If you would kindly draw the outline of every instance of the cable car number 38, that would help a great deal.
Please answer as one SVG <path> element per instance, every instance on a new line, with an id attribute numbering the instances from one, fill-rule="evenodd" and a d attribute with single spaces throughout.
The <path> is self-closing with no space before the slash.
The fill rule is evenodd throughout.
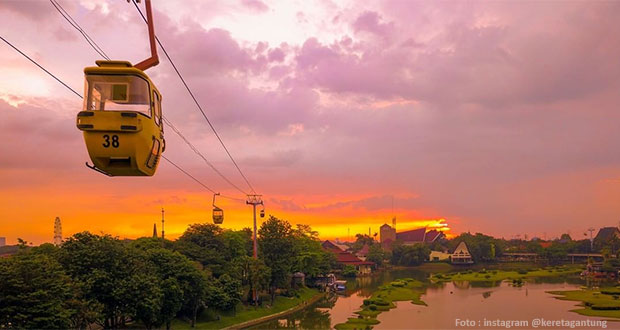
<path id="1" fill-rule="evenodd" d="M 112 136 L 105 134 L 107 135 L 103 135 L 104 143 L 101 145 L 105 148 L 109 148 L 111 146 L 114 148 L 118 148 L 120 144 L 118 135 L 112 135 Z"/>

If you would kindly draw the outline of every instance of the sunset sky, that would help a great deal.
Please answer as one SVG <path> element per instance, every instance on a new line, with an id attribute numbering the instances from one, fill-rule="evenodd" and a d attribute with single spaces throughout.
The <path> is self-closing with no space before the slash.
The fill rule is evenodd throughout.
<path id="1" fill-rule="evenodd" d="M 297 223 L 311 224 L 325 238 L 347 238 L 347 234 L 374 232 L 395 215 L 399 230 L 446 223 L 453 235 L 467 230 L 508 238 L 518 234 L 551 238 L 565 232 L 580 239 L 588 227 L 618 226 L 620 215 L 620 1 L 487 1 L 367 1 L 153 0 L 155 30 L 245 174 L 265 201 L 266 213 Z M 20 237 L 37 244 L 52 241 L 54 217 L 61 217 L 65 236 L 85 230 L 133 238 L 150 234 L 163 206 L 166 210 L 166 231 L 171 239 L 181 234 L 189 223 L 210 222 L 212 194 L 163 161 L 154 178 L 106 177 L 83 166 L 89 159 L 81 133 L 74 124 L 83 101 L 0 40 L 0 234 L 12 245 Z M 83 94 L 83 69 L 101 58 L 63 18 L 48 1 L 0 1 L 0 35 Z M 111 58 L 136 63 L 149 56 L 147 28 L 132 4 L 122 0 L 57 0 Z M 249 191 L 160 50 L 161 64 L 147 71 L 163 95 L 163 114 L 183 132 L 219 170 L 245 190 Z M 172 130 L 166 129 L 167 157 L 222 194 L 244 198 L 197 157 Z M 251 226 L 251 208 L 240 201 L 220 199 L 226 215 L 223 227 L 236 229 Z"/>

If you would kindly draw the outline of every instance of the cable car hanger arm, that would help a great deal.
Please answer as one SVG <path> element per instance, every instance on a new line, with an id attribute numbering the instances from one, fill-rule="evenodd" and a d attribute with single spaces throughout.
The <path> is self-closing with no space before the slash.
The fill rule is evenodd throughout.
<path id="1" fill-rule="evenodd" d="M 159 62 L 157 51 L 157 45 L 156 47 L 154 28 L 152 11 L 151 6 L 151 0 L 145 0 L 147 19 L 149 38 L 151 53 L 151 57 L 150 57 L 135 65 L 134 67 L 143 71 L 144 71 L 151 67 L 156 66 Z"/>

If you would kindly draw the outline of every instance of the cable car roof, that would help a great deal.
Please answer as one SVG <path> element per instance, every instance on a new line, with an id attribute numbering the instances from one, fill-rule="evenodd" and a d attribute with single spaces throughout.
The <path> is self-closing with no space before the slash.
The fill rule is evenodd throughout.
<path id="1" fill-rule="evenodd" d="M 102 60 L 97 60 L 96 62 L 97 66 L 89 67 L 84 68 L 84 73 L 88 75 L 89 74 L 114 74 L 133 75 L 137 75 L 149 81 L 153 85 L 148 75 L 141 70 L 134 67 L 130 62 L 126 61 L 122 61 L 114 60 L 110 61 Z"/>

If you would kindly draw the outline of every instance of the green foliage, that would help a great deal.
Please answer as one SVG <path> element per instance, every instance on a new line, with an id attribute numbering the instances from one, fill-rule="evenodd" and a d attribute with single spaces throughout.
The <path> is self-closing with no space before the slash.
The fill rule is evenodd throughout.
<path id="1" fill-rule="evenodd" d="M 357 271 L 354 266 L 350 265 L 345 265 L 342 270 L 342 275 L 345 277 L 356 277 L 357 275 Z"/>
<path id="2" fill-rule="evenodd" d="M 295 256 L 295 245 L 291 225 L 286 221 L 278 219 L 271 215 L 270 218 L 262 224 L 258 232 L 259 236 L 258 242 L 260 254 L 264 261 L 266 266 L 271 269 L 270 280 L 270 290 L 272 294 L 272 301 L 275 299 L 275 288 L 287 288 L 290 284 L 290 276 L 294 264 Z"/>
<path id="3" fill-rule="evenodd" d="M 306 225 L 297 225 L 297 229 L 291 230 L 295 254 L 295 259 L 291 271 L 294 272 L 301 272 L 305 274 L 307 278 L 312 278 L 321 275 L 329 273 L 334 259 L 334 255 L 326 251 L 321 247 L 321 243 L 318 238 L 318 233 L 312 230 L 310 226 Z"/>
<path id="4" fill-rule="evenodd" d="M 230 259 L 227 259 L 226 245 L 222 233 L 222 228 L 213 224 L 192 224 L 175 243 L 175 249 L 188 257 L 201 263 L 205 269 L 209 269 L 214 275 L 218 276 L 224 273 L 225 265 Z"/>
<path id="5" fill-rule="evenodd" d="M 387 255 L 385 251 L 381 248 L 380 244 L 374 244 L 369 247 L 369 251 L 366 260 L 369 261 L 373 262 L 379 267 L 383 265 L 385 259 L 387 259 Z"/>
<path id="6" fill-rule="evenodd" d="M 373 238 L 373 237 L 363 234 L 356 234 L 356 240 L 353 244 L 351 248 L 354 252 L 356 252 L 362 249 L 364 245 L 368 245 L 369 247 L 376 244 Z"/>
<path id="7" fill-rule="evenodd" d="M 408 245 L 397 245 L 393 246 L 391 261 L 392 265 L 413 266 L 420 265 L 429 258 L 430 253 L 430 249 L 427 245 L 419 243 L 420 244 Z"/>
<path id="8" fill-rule="evenodd" d="M 117 327 L 121 325 L 136 312 L 135 306 L 131 304 L 134 295 L 132 289 L 133 285 L 141 285 L 143 281 L 152 280 L 140 277 L 136 274 L 149 273 L 144 267 L 144 262 L 135 256 L 131 255 L 121 241 L 108 235 L 100 236 L 85 232 L 81 232 L 65 240 L 59 255 L 59 260 L 65 270 L 79 286 L 85 299 L 94 301 L 103 306 L 101 319 L 97 320 L 100 325 L 106 327 Z"/>
<path id="9" fill-rule="evenodd" d="M 67 328 L 76 326 L 75 322 L 79 317 L 79 311 L 73 308 L 78 305 L 75 287 L 70 278 L 63 270 L 56 257 L 57 248 L 49 245 L 24 251 L 8 259 L 0 259 L 0 328 Z"/>
<path id="10" fill-rule="evenodd" d="M 471 255 L 475 262 L 488 261 L 492 261 L 501 256 L 506 245 L 505 241 L 500 239 L 496 239 L 490 236 L 484 235 L 480 233 L 473 235 L 469 233 L 463 233 L 449 241 L 449 247 L 450 251 L 454 250 L 460 242 L 465 241 Z"/>
<path id="11" fill-rule="evenodd" d="M 272 217 L 260 227 L 259 260 L 252 259 L 252 235 L 248 229 L 238 231 L 226 230 L 210 224 L 194 224 L 175 242 L 147 237 L 128 242 L 109 235 L 99 235 L 83 232 L 68 238 L 60 248 L 47 243 L 33 249 L 28 242 L 21 240 L 16 255 L 0 260 L 0 328 L 85 328 L 93 326 L 104 328 L 142 327 L 147 329 L 165 327 L 169 329 L 176 318 L 183 317 L 195 324 L 199 314 L 204 310 L 215 316 L 219 311 L 237 310 L 247 289 L 269 290 L 274 304 L 276 289 L 287 289 L 290 284 L 290 273 L 299 271 L 305 273 L 307 279 L 328 273 L 334 262 L 334 256 L 321 248 L 317 232 L 303 224 L 293 230 L 288 222 Z M 293 297 L 317 293 L 302 287 L 301 291 L 289 292 Z"/>

